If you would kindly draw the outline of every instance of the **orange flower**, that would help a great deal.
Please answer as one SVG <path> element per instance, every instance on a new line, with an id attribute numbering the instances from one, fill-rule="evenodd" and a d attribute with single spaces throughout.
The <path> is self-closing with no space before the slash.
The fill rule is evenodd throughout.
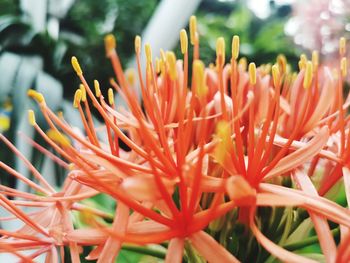
<path id="1" fill-rule="evenodd" d="M 50 128 L 46 133 L 36 124 L 34 113 L 29 111 L 29 122 L 65 161 L 59 160 L 34 143 L 30 142 L 70 171 L 60 192 L 56 192 L 38 171 L 1 135 L 1 139 L 23 160 L 36 178 L 38 183 L 25 178 L 5 164 L 0 163 L 1 167 L 43 195 L 22 192 L 1 185 L 0 204 L 25 224 L 22 228 L 14 232 L 2 230 L 4 236 L 0 241 L 0 250 L 16 254 L 26 262 L 46 252 L 48 261 L 58 262 L 57 247 L 64 256 L 63 246 L 69 246 L 72 262 L 79 262 L 80 246 L 96 246 L 87 258 L 112 263 L 125 242 L 144 245 L 169 241 L 166 262 L 181 262 L 186 241 L 209 262 L 238 262 L 237 258 L 213 237 L 204 231 L 224 219 L 229 212 L 239 211 L 239 220 L 247 224 L 257 240 L 268 252 L 283 261 L 296 262 L 314 262 L 284 249 L 267 238 L 257 226 L 257 207 L 300 207 L 307 210 L 314 225 L 327 261 L 347 258 L 347 250 L 343 241 L 338 254 L 327 220 L 331 220 L 344 228 L 350 227 L 350 211 L 319 195 L 306 171 L 326 170 L 320 160 L 343 168 L 347 149 L 348 119 L 345 114 L 341 90 L 329 70 L 302 58 L 300 64 L 301 70 L 295 78 L 287 69 L 285 57 L 279 56 L 277 64 L 271 67 L 265 65 L 258 68 L 251 62 L 247 68 L 245 60 L 238 61 L 239 38 L 235 36 L 232 42 L 232 59 L 225 65 L 225 43 L 223 38 L 218 38 L 216 65 L 207 69 L 200 59 L 199 35 L 196 29 L 196 19 L 191 17 L 190 34 L 193 47 L 192 80 L 189 80 L 188 43 L 186 30 L 180 32 L 182 60 L 177 60 L 174 53 L 161 51 L 161 57 L 153 62 L 151 47 L 146 43 L 146 71 L 143 76 L 140 62 L 141 38 L 136 36 L 135 45 L 139 83 L 143 104 L 138 101 L 134 72 L 124 73 L 116 51 L 116 40 L 109 34 L 105 40 L 106 52 L 116 74 L 116 80 L 112 79 L 107 102 L 103 96 L 98 82 L 94 81 L 94 92 L 85 79 L 77 59 L 72 57 L 72 65 L 82 83 L 76 92 L 73 105 L 80 112 L 84 133 L 78 131 L 49 109 L 41 93 L 31 90 L 27 94 L 36 100 Z M 105 193 L 116 200 L 115 216 L 110 227 L 95 218 L 99 217 L 111 219 L 109 215 L 79 203 L 99 193 Z M 75 228 L 70 215 L 73 210 L 80 211 L 89 228 Z M 91 115 L 91 104 L 99 112 L 104 122 L 103 129 L 96 128 Z M 278 184 L 280 176 L 290 177 L 299 189 Z M 115 107 L 114 91 L 124 100 L 129 109 Z M 39 208 L 32 214 L 24 213 L 18 206 L 31 206 Z M 36 249 L 35 254 L 23 256 L 20 251 Z M 335 153 L 331 142 L 342 147 L 339 155 Z M 287 231 L 281 242 L 293 233 Z M 11 195 L 25 200 L 8 199 Z M 333 91 L 334 86 L 338 86 L 338 93 Z M 340 142 L 335 136 L 340 132 Z M 121 142 L 127 146 L 128 150 L 121 146 Z M 229 226 L 221 226 L 223 232 Z M 345 71 L 344 61 L 340 68 Z"/>

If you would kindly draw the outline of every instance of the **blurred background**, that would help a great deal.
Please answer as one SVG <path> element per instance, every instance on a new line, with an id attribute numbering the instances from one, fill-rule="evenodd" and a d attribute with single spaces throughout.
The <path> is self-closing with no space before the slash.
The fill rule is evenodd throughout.
<path id="1" fill-rule="evenodd" d="M 311 0 L 307 1 L 289 0 L 167 0 L 98 0 L 0 0 L 0 132 L 4 133 L 40 169 L 50 165 L 42 155 L 31 149 L 23 136 L 17 136 L 17 130 L 25 131 L 28 136 L 37 140 L 45 145 L 27 124 L 26 109 L 36 107 L 25 94 L 30 87 L 44 94 L 49 105 L 54 111 L 70 112 L 64 116 L 72 123 L 79 125 L 78 119 L 72 110 L 71 99 L 79 83 L 70 65 L 71 56 L 77 56 L 88 80 L 98 79 L 105 92 L 108 87 L 108 80 L 113 74 L 110 64 L 105 55 L 103 39 L 106 34 L 113 33 L 117 39 L 117 50 L 124 67 L 134 66 L 134 35 L 142 35 L 143 43 L 150 42 L 156 57 L 160 48 L 175 50 L 179 55 L 179 30 L 187 27 L 189 17 L 193 14 L 197 15 L 200 38 L 200 49 L 201 57 L 207 65 L 214 61 L 216 37 L 222 36 L 226 39 L 228 48 L 233 34 L 239 35 L 241 40 L 241 56 L 258 64 L 273 63 L 280 52 L 285 55 L 292 67 L 296 68 L 299 55 L 303 52 L 309 54 L 314 50 L 319 50 L 323 58 L 330 60 L 336 55 L 339 36 L 348 36 L 350 29 L 350 0 Z M 0 143 L 0 159 L 17 167 L 22 173 L 26 174 L 25 168 L 19 165 L 13 155 Z M 51 184 L 60 185 L 62 174 L 58 168 L 51 167 L 49 171 L 54 171 Z M 14 187 L 18 183 L 9 177 L 1 176 L 2 182 Z M 39 124 L 45 128 L 45 123 L 39 119 Z M 231 53 L 227 47 L 227 57 Z"/>

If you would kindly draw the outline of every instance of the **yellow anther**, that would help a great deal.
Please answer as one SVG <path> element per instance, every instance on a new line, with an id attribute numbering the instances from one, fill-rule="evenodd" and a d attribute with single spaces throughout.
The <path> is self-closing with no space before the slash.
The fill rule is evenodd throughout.
<path id="1" fill-rule="evenodd" d="M 160 62 L 159 58 L 156 58 L 155 61 L 155 69 L 157 74 L 159 74 L 161 69 L 160 66 Z"/>
<path id="2" fill-rule="evenodd" d="M 36 124 L 35 114 L 33 110 L 28 110 L 28 119 L 31 126 L 35 126 Z"/>
<path id="3" fill-rule="evenodd" d="M 57 130 L 49 129 L 46 133 L 49 138 L 56 143 L 62 146 L 62 147 L 66 147 L 71 145 L 69 138 L 58 131 Z"/>
<path id="4" fill-rule="evenodd" d="M 303 87 L 306 89 L 310 88 L 311 84 L 312 84 L 313 72 L 313 66 L 311 61 L 308 61 L 306 65 L 304 78 Z"/>
<path id="5" fill-rule="evenodd" d="M 307 63 L 308 59 L 306 55 L 307 54 L 301 54 L 300 56 L 300 60 L 304 62 L 305 62 L 305 65 Z"/>
<path id="6" fill-rule="evenodd" d="M 82 92 L 79 88 L 78 90 L 76 90 L 74 97 L 74 99 L 73 104 L 74 108 L 78 108 L 79 105 L 81 101 L 82 97 Z"/>
<path id="7" fill-rule="evenodd" d="M 280 73 L 278 65 L 277 66 L 276 64 L 272 66 L 272 75 L 275 88 L 276 86 L 277 88 L 280 84 Z"/>
<path id="8" fill-rule="evenodd" d="M 176 57 L 174 53 L 175 52 L 166 52 L 166 61 L 169 68 L 169 73 L 171 80 L 175 80 L 177 76 L 176 65 Z"/>
<path id="9" fill-rule="evenodd" d="M 255 63 L 250 63 L 249 66 L 249 77 L 250 83 L 251 85 L 255 85 L 256 83 L 256 67 Z"/>
<path id="10" fill-rule="evenodd" d="M 152 52 L 151 47 L 149 43 L 145 44 L 145 52 L 146 56 L 147 64 L 150 64 L 152 61 Z"/>
<path id="11" fill-rule="evenodd" d="M 68 165 L 68 169 L 71 171 L 73 171 L 75 168 L 76 167 L 74 163 L 69 163 Z"/>
<path id="12" fill-rule="evenodd" d="M 318 51 L 314 50 L 312 53 L 312 63 L 315 70 L 318 66 L 319 64 L 319 55 Z"/>
<path id="13" fill-rule="evenodd" d="M 341 74 L 342 72 L 342 77 L 346 77 L 347 75 L 347 58 L 345 57 L 344 56 L 341 60 L 340 64 Z"/>
<path id="14" fill-rule="evenodd" d="M 232 45 L 231 49 L 232 53 L 232 58 L 236 60 L 237 60 L 237 59 L 239 55 L 239 47 L 240 43 L 239 36 L 235 35 L 234 37 L 233 35 L 232 41 Z"/>
<path id="15" fill-rule="evenodd" d="M 79 88 L 81 90 L 82 96 L 81 94 L 81 99 L 84 103 L 85 102 L 87 97 L 86 96 L 86 90 L 84 85 L 82 83 L 81 85 L 80 83 Z"/>
<path id="16" fill-rule="evenodd" d="M 106 35 L 104 39 L 105 45 L 106 55 L 108 56 L 115 50 L 116 46 L 116 40 L 113 34 L 110 34 Z"/>
<path id="17" fill-rule="evenodd" d="M 45 102 L 44 96 L 40 93 L 34 90 L 30 89 L 29 89 L 27 93 L 28 96 L 34 99 L 39 103 L 41 103 Z"/>
<path id="18" fill-rule="evenodd" d="M 162 60 L 165 62 L 166 61 L 166 57 L 165 53 L 163 49 L 160 49 L 160 53 L 161 59 Z"/>
<path id="19" fill-rule="evenodd" d="M 230 144 L 230 126 L 228 122 L 226 121 L 219 121 L 216 127 L 216 136 L 219 140 L 219 142 L 216 147 L 215 150 L 214 154 L 216 158 L 216 159 L 219 163 L 223 163 L 225 159 L 226 153 Z"/>
<path id="20" fill-rule="evenodd" d="M 166 72 L 165 62 L 162 58 L 159 63 L 160 65 L 160 71 L 162 76 L 164 76 Z"/>
<path id="21" fill-rule="evenodd" d="M 194 45 L 196 41 L 197 25 L 197 23 L 196 16 L 191 16 L 190 19 L 190 26 L 189 24 L 190 32 L 190 41 L 192 45 Z"/>
<path id="22" fill-rule="evenodd" d="M 287 64 L 287 60 L 285 56 L 281 54 L 280 53 L 277 57 L 277 62 L 280 68 L 280 70 L 279 68 L 281 74 L 284 74 L 286 72 Z"/>
<path id="23" fill-rule="evenodd" d="M 339 40 L 339 54 L 342 56 L 344 56 L 346 52 L 346 41 L 345 37 L 341 37 Z"/>
<path id="24" fill-rule="evenodd" d="M 134 46 L 135 44 L 135 50 L 136 54 L 140 54 L 141 50 L 141 37 L 137 35 L 135 38 Z"/>
<path id="25" fill-rule="evenodd" d="M 200 60 L 195 60 L 193 63 L 193 75 L 195 83 L 196 91 L 197 95 L 200 97 L 207 95 L 208 91 L 208 89 L 205 82 L 205 67 L 204 63 Z"/>
<path id="26" fill-rule="evenodd" d="M 185 54 L 187 52 L 188 46 L 188 38 L 187 33 L 185 29 L 182 29 L 180 32 L 180 42 L 181 50 L 182 54 Z"/>
<path id="27" fill-rule="evenodd" d="M 247 67 L 247 59 L 244 57 L 242 57 L 239 61 L 238 63 L 241 67 L 243 71 L 246 71 Z"/>
<path id="28" fill-rule="evenodd" d="M 73 68 L 78 76 L 81 76 L 83 73 L 81 69 L 80 65 L 76 57 L 74 55 L 71 59 L 71 63 L 73 67 Z"/>
<path id="29" fill-rule="evenodd" d="M 221 67 L 222 66 L 223 66 L 225 62 L 225 41 L 223 37 L 219 37 L 217 40 L 216 45 L 216 53 L 217 59 Z"/>
<path id="30" fill-rule="evenodd" d="M 108 90 L 108 100 L 110 105 L 114 105 L 114 95 L 113 90 L 114 89 L 110 88 Z"/>
<path id="31" fill-rule="evenodd" d="M 96 80 L 94 80 L 95 95 L 96 97 L 100 97 L 101 95 L 100 85 L 98 81 Z"/>
<path id="32" fill-rule="evenodd" d="M 136 82 L 136 74 L 134 69 L 132 68 L 128 69 L 127 69 L 125 73 L 127 81 L 128 82 L 130 86 L 135 86 Z"/>

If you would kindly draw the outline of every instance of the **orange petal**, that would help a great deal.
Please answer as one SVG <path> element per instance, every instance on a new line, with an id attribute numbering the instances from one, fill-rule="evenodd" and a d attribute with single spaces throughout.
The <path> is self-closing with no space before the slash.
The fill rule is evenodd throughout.
<path id="1" fill-rule="evenodd" d="M 239 262 L 239 260 L 237 259 L 229 252 L 222 246 L 211 236 L 203 231 L 200 231 L 190 236 L 189 239 L 194 247 L 208 262 L 212 262 L 229 263 Z"/>
<path id="2" fill-rule="evenodd" d="M 329 131 L 327 127 L 323 127 L 318 134 L 303 147 L 281 159 L 273 169 L 264 177 L 265 179 L 280 175 L 295 168 L 303 164 L 310 159 L 320 152 L 327 141 L 329 136 Z"/>

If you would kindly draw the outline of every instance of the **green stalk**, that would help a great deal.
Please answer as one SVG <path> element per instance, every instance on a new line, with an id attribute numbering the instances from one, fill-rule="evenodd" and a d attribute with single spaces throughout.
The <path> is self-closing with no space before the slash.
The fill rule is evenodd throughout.
<path id="1" fill-rule="evenodd" d="M 310 237 L 303 240 L 302 241 L 284 245 L 283 248 L 284 248 L 290 251 L 294 251 L 311 245 L 318 243 L 319 239 L 317 235 Z M 338 228 L 336 228 L 330 231 L 335 238 L 339 237 L 340 233 L 340 229 Z"/>
<path id="2" fill-rule="evenodd" d="M 166 253 L 162 251 L 154 249 L 147 247 L 138 246 L 130 245 L 124 245 L 123 244 L 122 249 L 129 251 L 135 252 L 140 254 L 152 256 L 161 259 L 165 259 Z"/>

